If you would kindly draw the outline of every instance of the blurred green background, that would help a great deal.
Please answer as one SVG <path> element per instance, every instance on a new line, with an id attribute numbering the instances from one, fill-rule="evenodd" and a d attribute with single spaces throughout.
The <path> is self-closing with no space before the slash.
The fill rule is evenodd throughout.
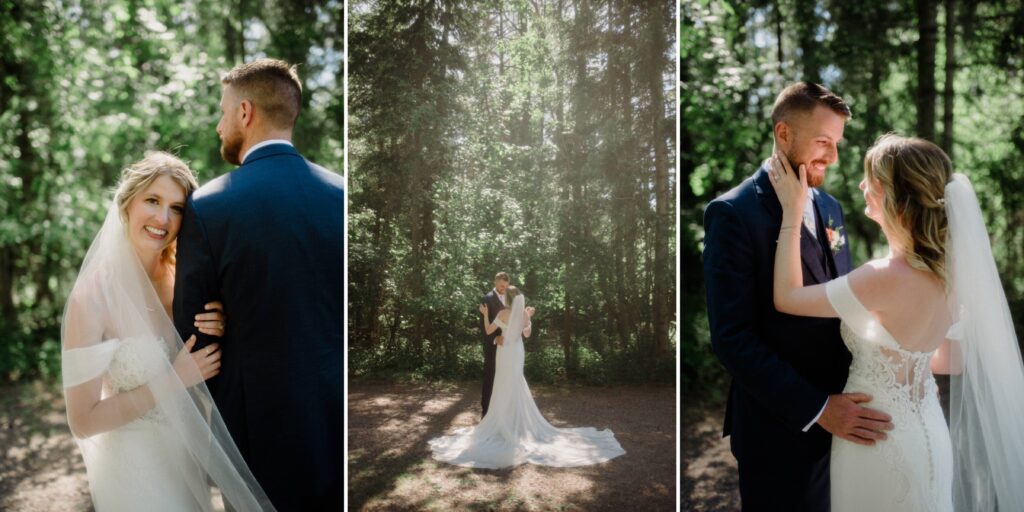
<path id="1" fill-rule="evenodd" d="M 685 404 L 722 401 L 727 391 L 727 374 L 711 352 L 701 266 L 703 210 L 707 202 L 749 177 L 770 153 L 772 141 L 769 113 L 776 94 L 792 81 L 809 80 L 824 84 L 846 100 L 854 113 L 846 128 L 838 165 L 830 167 L 824 188 L 843 204 L 855 266 L 880 255 L 885 243 L 878 226 L 863 216 L 864 201 L 857 186 L 863 175 L 863 154 L 885 132 L 921 136 L 939 144 L 952 157 L 955 169 L 971 177 L 982 204 L 1006 294 L 1020 334 L 1024 310 L 1024 97 L 1024 8 L 1021 1 L 864 0 L 855 2 L 820 0 L 755 1 L 751 2 L 682 0 L 680 16 L 680 73 L 681 319 L 682 396 Z"/>
<path id="2" fill-rule="evenodd" d="M 304 84 L 303 106 L 294 135 L 295 145 L 307 158 L 341 174 L 343 167 L 343 49 L 344 9 L 341 1 L 240 0 L 235 2 L 199 0 L 104 0 L 100 1 L 0 0 L 0 380 L 59 376 L 60 324 L 65 299 L 87 248 L 100 225 L 121 170 L 152 149 L 171 151 L 187 161 L 203 183 L 234 168 L 221 160 L 215 127 L 219 118 L 220 76 L 239 63 L 268 55 L 297 64 Z"/>

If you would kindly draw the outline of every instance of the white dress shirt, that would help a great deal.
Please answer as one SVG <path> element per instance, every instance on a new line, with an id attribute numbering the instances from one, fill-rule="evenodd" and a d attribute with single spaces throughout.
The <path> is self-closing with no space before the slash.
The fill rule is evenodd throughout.
<path id="1" fill-rule="evenodd" d="M 803 213 L 803 222 L 814 238 L 817 239 L 816 225 L 816 221 L 814 212 L 813 191 L 809 188 L 805 207 Z"/>

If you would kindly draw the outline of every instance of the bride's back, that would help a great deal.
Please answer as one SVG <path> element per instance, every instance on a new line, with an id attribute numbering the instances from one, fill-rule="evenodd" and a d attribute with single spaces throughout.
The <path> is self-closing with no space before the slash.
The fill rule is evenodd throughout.
<path id="1" fill-rule="evenodd" d="M 952 321 L 948 305 L 945 286 L 933 273 L 913 268 L 901 258 L 886 258 L 869 262 L 850 276 L 850 285 L 855 294 L 903 349 L 918 352 L 930 352 L 943 343 Z"/>

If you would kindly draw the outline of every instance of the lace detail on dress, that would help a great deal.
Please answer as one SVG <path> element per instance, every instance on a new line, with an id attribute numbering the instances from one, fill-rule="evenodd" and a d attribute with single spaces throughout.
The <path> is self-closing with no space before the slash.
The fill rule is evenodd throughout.
<path id="1" fill-rule="evenodd" d="M 866 392 L 874 397 L 867 406 L 890 414 L 893 418 L 894 430 L 889 433 L 889 439 L 867 449 L 877 450 L 888 467 L 889 488 L 884 494 L 894 501 L 894 509 L 905 510 L 939 510 L 940 500 L 946 502 L 943 490 L 949 487 L 937 479 L 937 456 L 944 476 L 947 460 L 939 453 L 946 445 L 941 438 L 945 426 L 937 396 L 937 385 L 929 367 L 933 352 L 918 352 L 906 350 L 857 299 L 845 276 L 828 283 L 826 290 L 829 300 L 842 319 L 840 330 L 845 345 L 853 355 L 846 390 Z M 908 468 L 916 468 L 913 479 L 908 474 Z"/>
<path id="2" fill-rule="evenodd" d="M 161 339 L 128 338 L 124 340 L 116 350 L 111 361 L 107 376 L 107 383 L 112 394 L 116 394 L 134 389 L 146 383 L 161 371 L 167 368 L 170 362 L 171 351 L 169 346 Z M 138 420 L 152 420 L 162 422 L 166 420 L 158 409 L 153 409 L 141 416 Z"/>

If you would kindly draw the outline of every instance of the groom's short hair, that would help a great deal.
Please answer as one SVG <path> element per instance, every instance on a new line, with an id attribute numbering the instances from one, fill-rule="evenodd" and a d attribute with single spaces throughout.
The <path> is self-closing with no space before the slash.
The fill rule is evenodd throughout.
<path id="1" fill-rule="evenodd" d="M 798 82 L 785 88 L 776 98 L 771 114 L 773 126 L 780 122 L 788 119 L 791 115 L 799 113 L 810 113 L 817 106 L 821 105 L 846 118 L 851 118 L 851 111 L 843 99 L 820 84 L 809 82 Z"/>
<path id="2" fill-rule="evenodd" d="M 510 280 L 509 275 L 505 272 L 498 272 L 495 276 L 494 280 L 496 281 L 498 280 L 502 280 L 506 282 L 510 282 Z"/>
<path id="3" fill-rule="evenodd" d="M 236 89 L 244 99 L 248 99 L 270 122 L 275 128 L 288 129 L 293 128 L 301 106 L 302 86 L 296 71 L 296 67 L 281 60 L 265 58 L 236 66 L 221 79 L 222 84 L 230 85 Z"/>

